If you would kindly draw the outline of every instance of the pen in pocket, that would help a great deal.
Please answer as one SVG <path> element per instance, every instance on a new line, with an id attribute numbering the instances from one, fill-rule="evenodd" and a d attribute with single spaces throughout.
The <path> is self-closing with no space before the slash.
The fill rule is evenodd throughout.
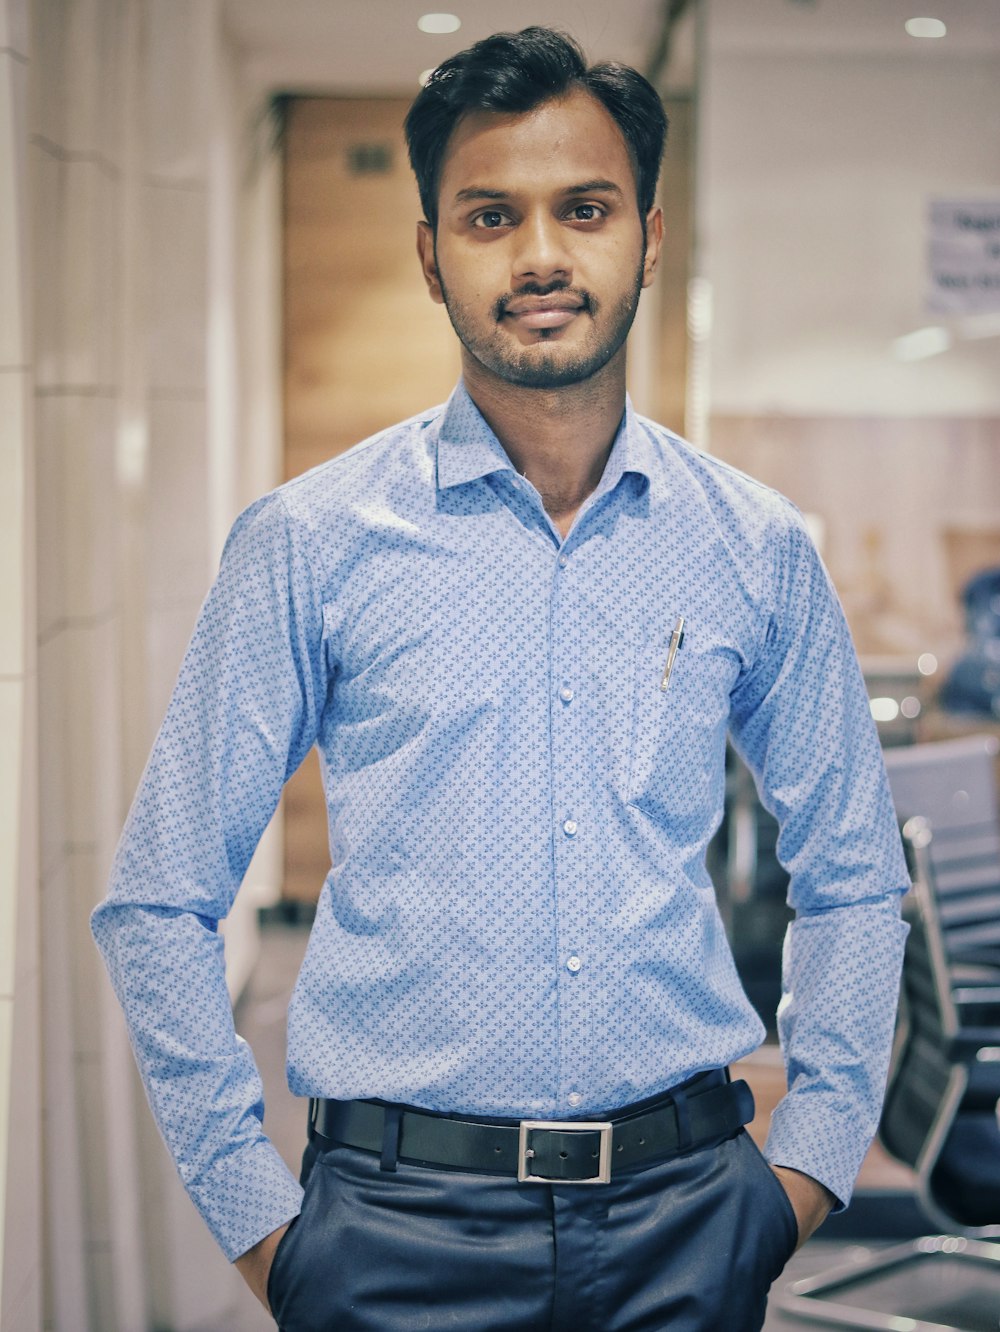
<path id="1" fill-rule="evenodd" d="M 679 616 L 670 638 L 666 662 L 659 688 L 663 691 L 667 691 L 677 652 L 682 643 L 684 634 L 684 616 Z"/>

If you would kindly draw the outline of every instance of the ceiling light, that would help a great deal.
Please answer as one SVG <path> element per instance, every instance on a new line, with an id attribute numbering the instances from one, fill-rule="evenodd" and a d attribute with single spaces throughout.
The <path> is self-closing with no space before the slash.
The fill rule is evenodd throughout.
<path id="1" fill-rule="evenodd" d="M 887 696 L 883 696 L 869 699 L 871 715 L 876 722 L 892 722 L 899 716 L 900 709 L 899 705 L 895 699 Z"/>
<path id="2" fill-rule="evenodd" d="M 892 352 L 898 361 L 916 361 L 928 358 L 948 351 L 952 344 L 952 336 L 946 328 L 938 326 L 930 326 L 919 329 L 895 339 L 892 344 Z"/>
<path id="3" fill-rule="evenodd" d="M 947 31 L 945 23 L 938 19 L 926 17 L 918 17 L 907 20 L 904 26 L 908 35 L 918 38 L 940 38 L 945 36 Z"/>
<path id="4" fill-rule="evenodd" d="M 420 17 L 417 22 L 418 29 L 427 34 L 449 34 L 457 31 L 461 26 L 461 21 L 458 16 L 448 13 L 428 13 Z"/>

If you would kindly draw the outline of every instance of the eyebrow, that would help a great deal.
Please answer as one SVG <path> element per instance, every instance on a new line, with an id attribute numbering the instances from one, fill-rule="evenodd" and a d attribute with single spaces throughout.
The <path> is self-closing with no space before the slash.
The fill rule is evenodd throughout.
<path id="1" fill-rule="evenodd" d="M 621 188 L 612 181 L 603 179 L 595 179 L 570 186 L 561 192 L 564 197 L 585 194 L 599 193 L 612 194 L 620 198 L 624 197 Z M 458 204 L 482 200 L 493 201 L 502 201 L 511 197 L 510 192 L 476 186 L 471 186 L 458 191 L 454 197 L 454 202 Z"/>

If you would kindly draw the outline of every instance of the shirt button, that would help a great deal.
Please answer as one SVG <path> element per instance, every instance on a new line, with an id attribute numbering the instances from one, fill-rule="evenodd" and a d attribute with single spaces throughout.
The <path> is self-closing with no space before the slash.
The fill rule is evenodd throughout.
<path id="1" fill-rule="evenodd" d="M 576 1091 L 569 1093 L 567 1100 L 571 1106 L 576 1107 L 582 1103 L 582 1094 Z"/>
<path id="2" fill-rule="evenodd" d="M 557 563 L 560 568 L 565 568 L 568 563 L 568 556 L 564 554 L 560 554 L 558 558 Z"/>
<path id="3" fill-rule="evenodd" d="M 574 974 L 580 971 L 582 967 L 582 961 L 578 955 L 572 955 L 567 960 L 566 965 L 568 970 Z"/>
<path id="4" fill-rule="evenodd" d="M 567 819 L 563 824 L 563 831 L 567 837 L 573 837 L 577 834 L 577 822 L 571 819 Z"/>
<path id="5" fill-rule="evenodd" d="M 565 703 L 570 703 L 574 697 L 574 690 L 567 685 L 563 685 L 559 690 L 559 698 Z"/>

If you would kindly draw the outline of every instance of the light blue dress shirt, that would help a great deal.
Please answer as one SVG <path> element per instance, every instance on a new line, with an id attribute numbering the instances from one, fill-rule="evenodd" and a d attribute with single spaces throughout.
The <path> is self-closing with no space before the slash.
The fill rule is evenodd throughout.
<path id="1" fill-rule="evenodd" d="M 390 429 L 262 498 L 235 523 L 121 840 L 109 893 L 92 924 L 121 1000 L 152 1107 L 187 1188 L 227 1255 L 235 1257 L 299 1210 L 301 1190 L 262 1131 L 261 1084 L 248 1047 L 234 1035 L 218 930 L 287 779 L 314 743 L 320 750 L 332 859 L 289 1013 L 288 1078 L 294 1093 L 342 1098 L 377 1096 L 439 1110 L 562 1120 L 625 1105 L 753 1051 L 764 1032 L 738 981 L 703 856 L 722 815 L 726 731 L 757 774 L 765 804 L 777 815 L 796 919 L 787 935 L 780 1025 L 791 1089 L 773 1117 L 768 1157 L 816 1176 L 845 1202 L 877 1123 L 888 1059 L 905 929 L 898 916 L 907 874 L 866 694 L 840 606 L 796 510 L 783 498 L 627 409 L 600 484 L 563 540 L 460 384 L 448 404 Z M 663 689 L 670 634 L 682 615 L 686 630 Z"/>

